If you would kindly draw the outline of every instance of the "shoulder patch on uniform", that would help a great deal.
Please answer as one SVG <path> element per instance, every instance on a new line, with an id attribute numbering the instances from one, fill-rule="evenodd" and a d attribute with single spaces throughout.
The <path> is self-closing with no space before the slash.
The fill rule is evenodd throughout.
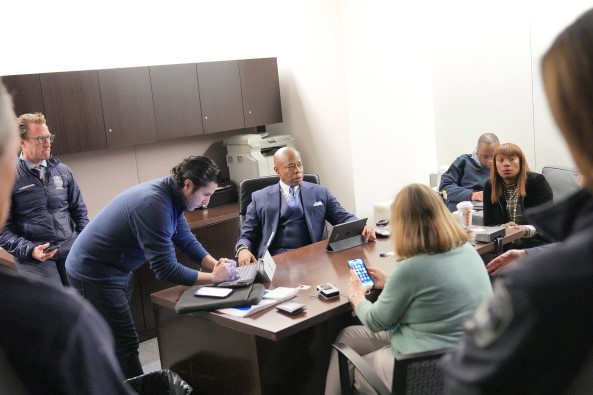
<path id="1" fill-rule="evenodd" d="M 473 318 L 465 324 L 465 329 L 472 337 L 476 345 L 481 348 L 487 347 L 499 338 L 507 329 L 513 318 L 513 310 L 511 296 L 501 280 L 494 283 L 493 296 L 481 304 L 476 311 Z"/>

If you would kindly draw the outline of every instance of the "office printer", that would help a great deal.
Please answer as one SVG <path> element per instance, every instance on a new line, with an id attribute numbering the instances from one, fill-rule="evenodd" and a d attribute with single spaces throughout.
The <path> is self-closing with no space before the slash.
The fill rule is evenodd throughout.
<path id="1" fill-rule="evenodd" d="M 273 156 L 276 151 L 283 147 L 289 147 L 294 148 L 293 139 L 290 135 L 267 136 L 267 134 L 243 134 L 230 137 L 224 141 L 227 146 L 227 156 L 226 158 L 231 180 L 238 186 L 242 180 L 250 178 L 255 178 L 263 176 L 275 175 L 274 168 Z"/>

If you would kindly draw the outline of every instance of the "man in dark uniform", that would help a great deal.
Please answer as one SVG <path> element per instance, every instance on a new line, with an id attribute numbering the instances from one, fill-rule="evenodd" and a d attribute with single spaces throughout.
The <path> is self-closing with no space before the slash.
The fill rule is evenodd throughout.
<path id="1" fill-rule="evenodd" d="M 502 272 L 494 283 L 494 296 L 479 307 L 473 319 L 465 325 L 465 333 L 460 347 L 445 356 L 442 361 L 447 392 L 453 394 L 496 394 L 563 393 L 569 389 L 573 393 L 590 393 L 591 388 L 579 388 L 574 384 L 581 379 L 582 366 L 589 366 L 593 351 L 593 194 L 593 114 L 590 110 L 593 103 L 593 9 L 584 14 L 559 35 L 544 57 L 542 65 L 546 93 L 554 116 L 567 142 L 574 160 L 582 174 L 585 188 L 560 204 L 531 214 L 536 225 L 550 237 L 562 243 L 541 253 L 526 257 L 520 264 Z"/>

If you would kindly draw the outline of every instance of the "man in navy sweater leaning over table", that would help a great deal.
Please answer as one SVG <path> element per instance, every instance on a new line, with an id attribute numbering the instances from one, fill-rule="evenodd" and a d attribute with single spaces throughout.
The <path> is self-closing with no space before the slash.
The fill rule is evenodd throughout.
<path id="1" fill-rule="evenodd" d="M 66 269 L 71 286 L 76 289 L 95 306 L 111 327 L 116 341 L 116 353 L 125 375 L 129 378 L 143 374 L 138 355 L 139 340 L 129 306 L 133 288 L 133 272 L 147 260 L 157 279 L 184 285 L 200 284 L 223 281 L 234 267 L 224 258 L 217 260 L 211 256 L 195 238 L 190 229 L 184 216 L 184 210 L 193 210 L 207 203 L 217 187 L 221 171 L 212 160 L 206 157 L 193 156 L 185 159 L 171 170 L 172 176 L 143 183 L 128 189 L 115 198 L 92 220 L 75 241 L 66 262 Z M 176 260 L 175 247 L 188 257 L 208 269 L 213 269 L 212 273 L 199 272 L 182 265 Z"/>

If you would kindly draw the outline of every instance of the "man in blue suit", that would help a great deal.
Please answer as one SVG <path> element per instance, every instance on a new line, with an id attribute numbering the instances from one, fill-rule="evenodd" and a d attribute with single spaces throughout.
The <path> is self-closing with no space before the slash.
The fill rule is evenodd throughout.
<path id="1" fill-rule="evenodd" d="M 347 212 L 326 187 L 303 181 L 303 166 L 299 152 L 291 148 L 281 148 L 274 156 L 274 169 L 280 178 L 280 182 L 252 193 L 252 201 L 248 206 L 240 237 L 236 244 L 236 254 L 239 265 L 244 265 L 254 261 L 264 253 L 265 246 L 274 231 L 275 233 L 269 249 L 270 254 L 274 255 L 323 240 L 325 220 L 334 225 L 356 220 L 357 217 Z M 371 241 L 375 239 L 375 231 L 369 226 L 365 226 L 363 233 L 364 237 Z"/>

